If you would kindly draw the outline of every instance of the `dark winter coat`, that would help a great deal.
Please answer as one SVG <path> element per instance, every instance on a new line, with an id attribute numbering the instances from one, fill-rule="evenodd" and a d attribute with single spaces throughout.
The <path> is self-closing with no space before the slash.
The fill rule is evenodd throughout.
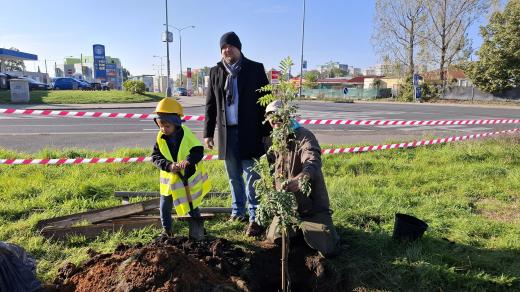
<path id="1" fill-rule="evenodd" d="M 268 159 L 271 163 L 275 162 L 275 171 L 280 172 L 284 169 L 288 169 L 288 179 L 296 178 L 304 174 L 308 176 L 311 184 L 311 194 L 307 197 L 301 192 L 296 192 L 295 196 L 298 206 L 298 211 L 300 215 L 310 215 L 323 212 L 330 212 L 329 202 L 329 198 L 322 170 L 321 153 L 321 149 L 317 140 L 312 132 L 302 127 L 295 129 L 294 140 L 290 142 L 289 149 L 289 154 L 285 158 L 272 154 L 268 155 Z M 280 189 L 280 182 L 276 181 L 277 188 Z"/>
<path id="2" fill-rule="evenodd" d="M 240 155 L 241 159 L 245 159 L 258 158 L 265 153 L 262 138 L 269 135 L 270 127 L 267 123 L 263 124 L 265 108 L 258 104 L 258 99 L 265 94 L 257 91 L 260 88 L 268 84 L 268 80 L 264 68 L 263 64 L 252 61 L 243 56 L 242 68 L 238 75 L 238 130 Z M 203 138 L 214 137 L 215 127 L 218 127 L 218 153 L 219 159 L 226 159 L 226 154 L 227 128 L 225 92 L 224 86 L 228 73 L 221 61 L 215 67 L 211 68 L 210 73 L 209 85 L 206 94 L 206 106 Z"/>

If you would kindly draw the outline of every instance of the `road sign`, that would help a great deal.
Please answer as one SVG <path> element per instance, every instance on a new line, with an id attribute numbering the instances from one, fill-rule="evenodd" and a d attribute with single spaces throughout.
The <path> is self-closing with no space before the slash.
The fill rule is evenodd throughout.
<path id="1" fill-rule="evenodd" d="M 280 73 L 281 73 L 280 71 L 272 70 L 271 73 L 271 83 L 274 84 L 278 84 L 279 82 Z"/>
<path id="2" fill-rule="evenodd" d="M 163 32 L 162 35 L 162 42 L 173 42 L 173 33 L 169 31 L 165 32 Z"/>
<path id="3" fill-rule="evenodd" d="M 104 45 L 98 44 L 94 44 L 93 47 L 93 57 L 94 75 L 94 79 L 96 79 L 102 82 L 103 82 L 107 81 L 106 62 L 105 49 Z"/>
<path id="4" fill-rule="evenodd" d="M 349 88 L 345 87 L 343 89 L 343 94 L 346 95 L 348 94 L 348 89 Z"/>
<path id="5" fill-rule="evenodd" d="M 416 86 L 418 85 L 419 79 L 419 74 L 414 74 L 413 77 L 413 85 Z"/>

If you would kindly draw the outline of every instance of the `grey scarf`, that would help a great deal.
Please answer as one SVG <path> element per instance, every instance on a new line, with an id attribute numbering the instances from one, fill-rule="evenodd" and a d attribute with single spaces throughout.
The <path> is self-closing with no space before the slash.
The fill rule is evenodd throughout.
<path id="1" fill-rule="evenodd" d="M 236 63 L 231 65 L 227 64 L 224 60 L 222 60 L 222 64 L 223 64 L 228 74 L 227 78 L 225 82 L 224 89 L 226 93 L 226 102 L 227 106 L 229 106 L 234 103 L 234 100 L 236 96 L 237 92 L 235 92 L 234 87 L 234 82 L 238 76 L 239 73 L 242 67 L 242 62 L 243 58 L 241 56 L 240 58 Z"/>

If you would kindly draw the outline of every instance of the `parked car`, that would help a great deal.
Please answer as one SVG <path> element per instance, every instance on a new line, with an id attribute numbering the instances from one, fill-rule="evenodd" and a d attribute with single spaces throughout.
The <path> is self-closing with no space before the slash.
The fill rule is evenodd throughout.
<path id="1" fill-rule="evenodd" d="M 74 79 L 80 83 L 79 88 L 79 89 L 84 90 L 93 90 L 93 85 L 89 82 L 88 81 L 74 78 Z"/>
<path id="2" fill-rule="evenodd" d="M 188 92 L 186 88 L 182 87 L 178 87 L 177 89 L 176 87 L 176 95 L 181 96 L 188 96 Z"/>
<path id="3" fill-rule="evenodd" d="M 4 89 L 9 90 L 10 88 L 10 79 L 18 78 L 17 76 L 6 73 L 0 73 L 0 89 Z"/>
<path id="4" fill-rule="evenodd" d="M 59 77 L 54 79 L 52 83 L 52 88 L 56 90 L 65 90 L 80 89 L 87 90 L 92 88 L 91 84 L 85 81 L 76 79 L 71 77 Z"/>
<path id="5" fill-rule="evenodd" d="M 18 77 L 19 79 L 23 79 L 28 81 L 29 83 L 29 89 L 32 90 L 47 90 L 51 88 L 48 84 L 37 81 L 31 78 L 27 77 L 23 76 L 25 77 Z"/>
<path id="6" fill-rule="evenodd" d="M 90 82 L 90 83 L 92 86 L 93 90 L 110 90 L 109 86 L 108 86 L 107 82 L 101 82 L 103 83 L 97 82 Z"/>

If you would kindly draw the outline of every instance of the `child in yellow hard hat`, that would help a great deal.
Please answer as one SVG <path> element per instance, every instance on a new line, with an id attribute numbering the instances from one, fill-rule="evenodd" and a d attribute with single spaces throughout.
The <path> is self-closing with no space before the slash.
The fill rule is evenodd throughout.
<path id="1" fill-rule="evenodd" d="M 182 124 L 183 109 L 179 102 L 169 97 L 163 99 L 157 104 L 154 121 L 160 129 L 157 135 L 152 155 L 152 162 L 160 171 L 160 212 L 163 234 L 171 236 L 172 228 L 172 210 L 173 206 L 178 215 L 189 215 L 193 217 L 200 217 L 200 212 L 198 207 L 201 203 L 202 199 L 210 190 L 210 185 L 207 173 L 201 162 L 204 154 L 204 149 L 201 143 L 188 127 Z"/>

